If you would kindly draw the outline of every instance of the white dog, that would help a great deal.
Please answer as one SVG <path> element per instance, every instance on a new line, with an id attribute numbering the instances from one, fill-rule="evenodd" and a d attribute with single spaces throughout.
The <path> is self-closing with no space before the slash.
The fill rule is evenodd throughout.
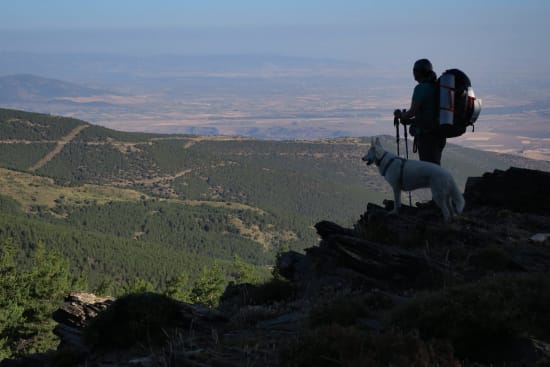
<path id="1" fill-rule="evenodd" d="M 461 213 L 464 207 L 464 199 L 457 186 L 450 172 L 438 165 L 428 162 L 403 159 L 392 153 L 384 150 L 378 138 L 375 140 L 371 141 L 371 146 L 367 153 L 362 159 L 368 165 L 375 163 L 378 167 L 380 173 L 392 187 L 394 195 L 394 208 L 389 214 L 397 214 L 401 205 L 401 190 L 410 191 L 421 188 L 430 188 L 434 202 L 438 205 L 442 212 L 445 221 L 449 221 L 454 216 Z"/>

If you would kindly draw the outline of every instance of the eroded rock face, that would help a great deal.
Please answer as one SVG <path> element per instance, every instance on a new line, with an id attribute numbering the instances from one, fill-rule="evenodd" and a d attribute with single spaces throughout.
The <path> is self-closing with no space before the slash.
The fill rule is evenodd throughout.
<path id="1" fill-rule="evenodd" d="M 82 331 L 91 321 L 113 304 L 115 298 L 109 297 L 101 297 L 90 293 L 80 292 L 71 292 L 65 299 L 65 301 L 59 309 L 55 311 L 52 317 L 58 324 L 53 332 L 61 339 L 60 348 L 71 348 L 85 352 L 88 351 L 88 347 L 84 343 Z"/>
<path id="2" fill-rule="evenodd" d="M 52 315 L 54 320 L 61 324 L 71 327 L 82 328 L 88 324 L 90 320 L 96 317 L 101 312 L 108 308 L 114 301 L 114 297 L 101 297 L 90 293 L 80 292 L 71 292 L 65 299 L 64 304 Z"/>

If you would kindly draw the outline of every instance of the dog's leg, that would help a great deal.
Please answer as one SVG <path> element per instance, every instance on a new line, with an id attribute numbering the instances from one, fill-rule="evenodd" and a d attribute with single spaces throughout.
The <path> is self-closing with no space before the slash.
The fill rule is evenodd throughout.
<path id="1" fill-rule="evenodd" d="M 395 187 L 393 191 L 394 193 L 394 206 L 393 210 L 388 213 L 388 215 L 398 215 L 399 210 L 401 205 L 401 190 L 399 189 L 395 189 Z"/>
<path id="2" fill-rule="evenodd" d="M 451 212 L 449 209 L 448 202 L 448 198 L 447 198 L 443 195 L 437 194 L 433 192 L 432 193 L 432 198 L 434 201 L 438 206 L 442 212 L 443 216 L 445 222 L 449 222 L 451 219 Z"/>
<path id="3" fill-rule="evenodd" d="M 449 209 L 451 219 L 457 216 L 458 214 L 458 212 L 454 203 L 452 196 L 449 195 L 447 198 L 446 203 L 447 201 L 447 206 Z"/>

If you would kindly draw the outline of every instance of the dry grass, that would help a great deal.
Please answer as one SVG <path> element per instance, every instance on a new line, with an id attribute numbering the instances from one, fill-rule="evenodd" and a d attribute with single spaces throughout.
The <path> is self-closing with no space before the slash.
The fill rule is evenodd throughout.
<path id="1" fill-rule="evenodd" d="M 17 171 L 0 168 L 0 186 L 2 189 L 2 194 L 10 197 L 19 202 L 25 211 L 30 211 L 32 206 L 40 205 L 49 208 L 54 208 L 60 201 L 69 205 L 84 205 L 85 202 L 94 202 L 99 204 L 103 204 L 112 201 L 133 201 L 140 200 L 144 194 L 134 190 L 124 189 L 101 185 L 95 185 L 87 184 L 77 187 L 64 187 L 56 185 L 52 179 Z"/>
<path id="2" fill-rule="evenodd" d="M 335 366 L 350 367 L 361 367 L 365 366 L 378 367 L 408 367 L 412 366 L 425 367 L 440 366 L 459 367 L 460 363 L 454 358 L 452 349 L 448 344 L 440 342 L 425 342 L 415 335 L 390 332 L 378 335 L 369 335 L 353 326 L 345 327 L 338 325 L 330 325 L 308 331 L 296 341 L 290 341 L 288 349 L 284 350 L 282 354 L 283 366 L 288 367 L 331 367 Z"/>
<path id="3" fill-rule="evenodd" d="M 262 231 L 259 226 L 255 224 L 249 225 L 243 222 L 240 218 L 236 217 L 231 217 L 230 222 L 239 230 L 239 234 L 244 237 L 252 240 L 259 243 L 263 246 L 264 250 L 267 251 L 272 248 L 274 243 L 277 239 L 281 239 L 285 241 L 289 241 L 297 239 L 297 235 L 291 231 L 275 231 L 276 229 L 270 226 L 274 231 Z"/>

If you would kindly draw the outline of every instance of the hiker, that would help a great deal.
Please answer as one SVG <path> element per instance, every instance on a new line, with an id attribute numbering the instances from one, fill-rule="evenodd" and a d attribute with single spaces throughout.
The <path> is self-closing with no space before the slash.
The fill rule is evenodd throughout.
<path id="1" fill-rule="evenodd" d="M 434 163 L 440 165 L 443 150 L 446 144 L 446 138 L 438 132 L 436 89 L 437 76 L 433 70 L 431 62 L 427 59 L 420 59 L 415 62 L 413 69 L 414 78 L 418 83 L 415 87 L 413 92 L 411 105 L 408 110 L 395 110 L 394 115 L 403 125 L 410 125 L 410 134 L 414 137 L 413 152 L 418 152 L 420 160 Z"/>

